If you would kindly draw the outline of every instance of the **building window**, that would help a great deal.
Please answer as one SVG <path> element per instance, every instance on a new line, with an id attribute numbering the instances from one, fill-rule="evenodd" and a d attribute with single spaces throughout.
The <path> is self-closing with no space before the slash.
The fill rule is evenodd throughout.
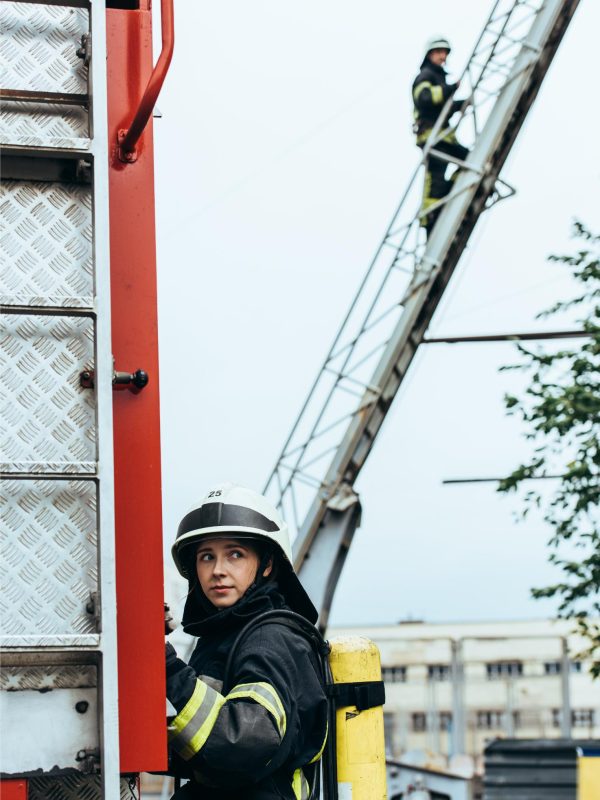
<path id="1" fill-rule="evenodd" d="M 571 723 L 573 728 L 578 728 L 593 727 L 595 722 L 595 714 L 593 709 L 573 709 L 571 712 Z M 552 726 L 556 728 L 561 728 L 562 710 L 555 707 L 552 711 Z"/>
<path id="2" fill-rule="evenodd" d="M 562 661 L 553 661 L 551 662 L 544 662 L 544 670 L 546 675 L 559 675 L 562 671 Z M 582 670 L 582 661 L 570 661 L 570 673 L 580 673 Z"/>
<path id="3" fill-rule="evenodd" d="M 546 675 L 556 675 L 561 673 L 562 669 L 562 665 L 560 661 L 555 661 L 549 662 L 544 663 L 544 671 Z"/>
<path id="4" fill-rule="evenodd" d="M 452 729 L 452 712 L 448 711 L 440 711 L 439 714 L 439 727 L 441 731 L 450 732 Z"/>
<path id="5" fill-rule="evenodd" d="M 486 730 L 499 729 L 503 727 L 503 712 L 500 710 L 479 710 L 476 715 L 476 724 L 477 728 Z"/>
<path id="6" fill-rule="evenodd" d="M 413 732 L 425 732 L 427 728 L 426 719 L 426 714 L 423 712 L 414 712 L 411 716 L 411 726 Z"/>
<path id="7" fill-rule="evenodd" d="M 594 726 L 594 709 L 573 709 L 571 714 L 572 720 L 572 727 L 577 728 L 589 728 Z"/>
<path id="8" fill-rule="evenodd" d="M 429 681 L 446 681 L 450 679 L 450 666 L 447 664 L 429 664 L 428 667 L 428 677 Z"/>
<path id="9" fill-rule="evenodd" d="M 393 683 L 406 682 L 407 672 L 407 668 L 404 666 L 396 666 L 390 667 L 384 666 L 382 669 L 382 681 L 389 683 Z"/>
<path id="10" fill-rule="evenodd" d="M 518 661 L 504 661 L 502 662 L 494 662 L 486 664 L 487 678 L 490 680 L 504 679 L 510 677 L 517 677 L 523 675 L 523 664 Z"/>

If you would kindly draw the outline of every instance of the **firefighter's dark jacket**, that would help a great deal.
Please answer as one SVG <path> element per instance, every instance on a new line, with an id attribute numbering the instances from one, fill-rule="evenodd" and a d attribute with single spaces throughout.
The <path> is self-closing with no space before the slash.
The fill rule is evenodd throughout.
<path id="1" fill-rule="evenodd" d="M 184 796 L 204 800 L 273 800 L 278 797 L 299 800 L 308 797 L 308 779 L 324 748 L 327 724 L 327 701 L 319 677 L 317 661 L 311 646 L 302 636 L 280 624 L 261 625 L 249 633 L 234 656 L 229 690 L 225 696 L 221 693 L 225 664 L 233 643 L 242 628 L 257 615 L 272 609 L 288 608 L 275 582 L 267 582 L 247 592 L 235 606 L 219 611 L 209 605 L 198 586 L 192 590 L 184 615 L 184 629 L 201 637 L 187 665 L 177 657 L 173 648 L 167 645 L 167 697 L 178 714 L 169 721 L 170 772 L 191 779 Z"/>
<path id="2" fill-rule="evenodd" d="M 448 98 L 456 91 L 457 85 L 447 83 L 445 69 L 441 66 L 433 64 L 427 56 L 421 64 L 420 71 L 412 85 L 412 94 L 415 112 L 415 118 L 417 138 L 417 142 L 421 143 L 426 139 L 444 106 Z M 463 101 L 454 101 L 451 107 L 449 117 L 460 109 Z"/>

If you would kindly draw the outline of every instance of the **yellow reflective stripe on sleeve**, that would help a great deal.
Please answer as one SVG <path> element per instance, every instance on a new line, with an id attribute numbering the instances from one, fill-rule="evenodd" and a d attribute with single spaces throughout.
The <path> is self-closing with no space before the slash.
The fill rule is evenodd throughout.
<path id="1" fill-rule="evenodd" d="M 419 96 L 424 89 L 432 89 L 432 84 L 428 81 L 421 81 L 421 83 L 418 83 L 413 90 L 413 99 L 416 103 L 419 98 Z"/>
<path id="2" fill-rule="evenodd" d="M 310 793 L 310 787 L 301 769 L 297 769 L 293 774 L 292 783 L 292 787 L 296 800 L 308 800 Z"/>
<path id="3" fill-rule="evenodd" d="M 443 103 L 443 90 L 441 86 L 432 86 L 431 89 L 432 102 L 437 105 Z"/>
<path id="4" fill-rule="evenodd" d="M 325 734 L 322 745 L 319 750 L 309 763 L 312 764 L 318 761 L 322 757 L 326 744 L 328 736 L 328 720 L 326 723 L 326 729 Z"/>
<path id="5" fill-rule="evenodd" d="M 430 89 L 431 95 L 432 103 L 436 105 L 443 103 L 443 91 L 442 86 L 434 85 L 428 81 L 423 81 L 416 86 L 413 91 L 413 98 L 416 104 L 422 91 L 426 89 Z"/>
<path id="6" fill-rule="evenodd" d="M 169 727 L 169 742 L 172 749 L 185 760 L 189 760 L 202 748 L 214 725 L 220 709 L 225 701 L 221 695 L 202 681 L 197 679 L 195 689 L 188 703 L 174 719 Z"/>
<path id="7" fill-rule="evenodd" d="M 415 102 L 417 101 L 419 96 L 423 90 L 427 88 L 432 89 L 432 84 L 428 81 L 423 81 L 416 86 L 413 90 L 413 98 Z"/>
<path id="8" fill-rule="evenodd" d="M 265 682 L 256 682 L 258 683 L 239 684 L 234 687 L 225 699 L 227 700 L 249 698 L 264 707 L 271 715 L 274 719 L 281 737 L 285 735 L 287 722 L 285 711 L 278 694 L 274 687 Z"/>

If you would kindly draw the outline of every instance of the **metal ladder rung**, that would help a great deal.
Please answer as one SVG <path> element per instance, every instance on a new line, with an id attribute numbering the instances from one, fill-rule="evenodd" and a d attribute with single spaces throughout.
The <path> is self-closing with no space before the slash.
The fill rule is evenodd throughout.
<path id="1" fill-rule="evenodd" d="M 24 4 L 50 6 L 57 6 L 79 8 L 90 9 L 90 0 L 18 0 L 19 3 Z M 17 0 L 0 0 L 0 2 L 14 2 Z"/>
<path id="2" fill-rule="evenodd" d="M 95 319 L 96 315 L 96 311 L 93 307 L 85 306 L 58 306 L 54 305 L 50 306 L 38 305 L 21 305 L 6 303 L 0 304 L 0 313 L 8 315 L 54 316 L 89 317 Z"/>
<path id="3" fill-rule="evenodd" d="M 44 91 L 35 91 L 15 89 L 6 89 L 0 88 L 0 100 L 7 102 L 29 102 L 43 104 L 74 106 L 87 106 L 90 101 L 88 94 L 78 93 L 52 92 Z"/>

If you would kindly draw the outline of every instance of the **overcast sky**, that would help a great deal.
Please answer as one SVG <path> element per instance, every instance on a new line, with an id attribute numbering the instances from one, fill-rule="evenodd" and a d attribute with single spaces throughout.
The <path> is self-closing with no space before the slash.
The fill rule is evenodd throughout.
<path id="1" fill-rule="evenodd" d="M 168 549 L 182 514 L 216 482 L 230 479 L 261 490 L 418 158 L 411 127 L 410 86 L 423 56 L 423 43 L 432 34 L 444 34 L 454 43 L 448 69 L 457 78 L 491 7 L 489 2 L 425 0 L 415 5 L 387 0 L 223 1 L 219 3 L 194 3 L 176 2 L 176 47 L 172 67 L 158 104 L 164 117 L 155 123 L 164 518 L 166 567 L 172 569 Z M 503 393 L 518 390 L 523 380 L 497 370 L 516 359 L 512 344 L 422 346 L 356 486 L 363 504 L 363 523 L 356 535 L 333 605 L 333 624 L 393 622 L 411 616 L 432 621 L 537 617 L 552 613 L 553 605 L 530 600 L 530 587 L 551 581 L 556 574 L 546 563 L 548 531 L 539 519 L 516 524 L 517 499 L 497 496 L 493 484 L 443 486 L 443 478 L 505 475 L 528 455 L 521 424 L 503 413 Z M 546 263 L 548 253 L 568 250 L 571 221 L 576 216 L 598 230 L 599 164 L 594 143 L 600 124 L 595 75 L 600 4 L 582 1 L 502 174 L 517 188 L 516 196 L 499 204 L 480 221 L 431 326 L 429 336 L 492 333 L 570 327 L 570 321 L 535 321 L 535 314 L 572 291 L 564 268 Z"/>

